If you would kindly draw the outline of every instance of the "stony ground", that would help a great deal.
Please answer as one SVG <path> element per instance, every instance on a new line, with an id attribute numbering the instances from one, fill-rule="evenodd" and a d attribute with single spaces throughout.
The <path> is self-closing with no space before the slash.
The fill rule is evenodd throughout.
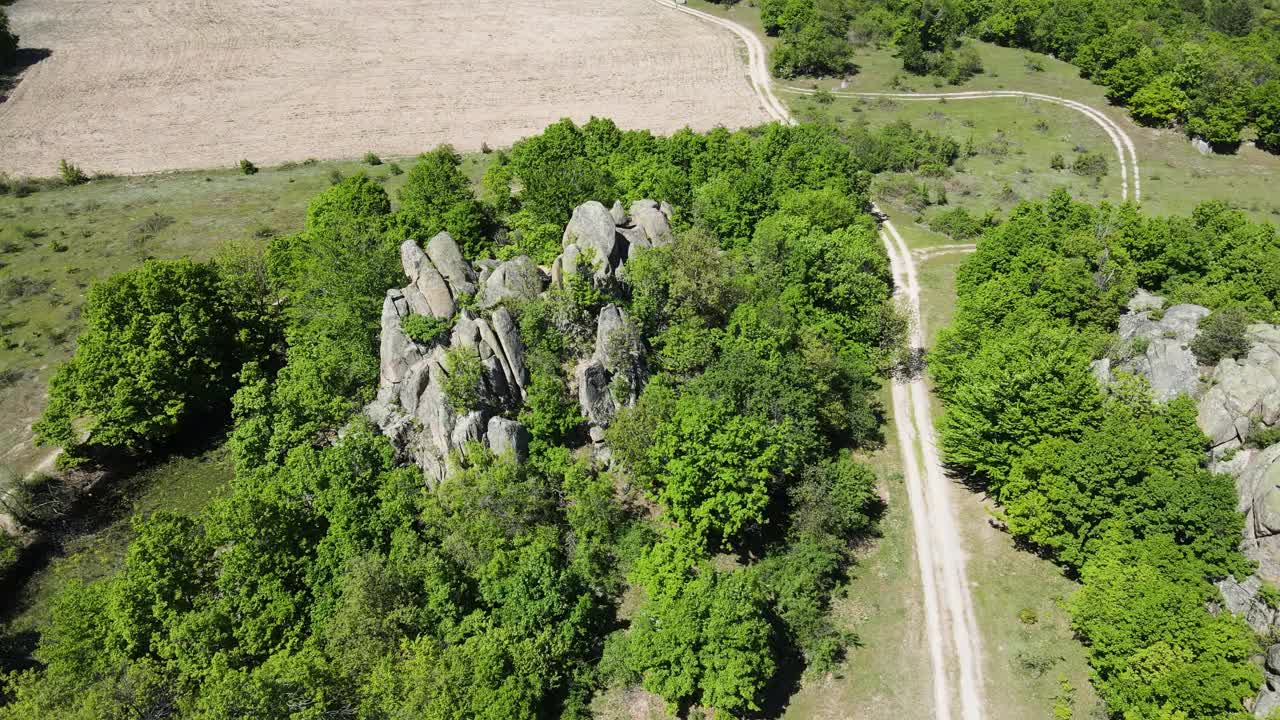
<path id="1" fill-rule="evenodd" d="M 356 3 L 333 0 L 230 0 L 216 4 L 188 0 L 20 0 L 8 10 L 25 47 L 49 50 L 49 57 L 28 69 L 8 100 L 0 104 L 0 171 L 49 176 L 64 157 L 92 172 L 136 173 L 233 165 L 243 157 L 262 165 L 300 159 L 355 157 L 369 150 L 390 156 L 414 154 L 446 141 L 462 150 L 505 145 L 567 115 L 582 122 L 592 115 L 612 116 L 621 126 L 668 132 L 687 125 L 697 129 L 754 124 L 768 119 L 753 93 L 737 42 L 729 33 L 646 0 L 374 0 Z"/>

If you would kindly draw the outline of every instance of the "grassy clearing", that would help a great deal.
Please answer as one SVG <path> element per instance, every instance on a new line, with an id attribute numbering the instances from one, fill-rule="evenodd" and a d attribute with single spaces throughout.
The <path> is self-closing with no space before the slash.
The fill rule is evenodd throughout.
<path id="1" fill-rule="evenodd" d="M 823 677 L 809 679 L 792 699 L 784 717 L 800 719 L 831 719 L 853 717 L 863 720 L 896 720 L 909 717 L 923 717 L 931 703 L 930 676 L 922 597 L 920 591 L 905 484 L 901 473 L 896 433 L 891 421 L 885 428 L 886 447 L 864 459 L 878 472 L 882 497 L 887 501 L 887 510 L 881 522 L 881 536 L 866 547 L 851 570 L 851 577 L 843 593 L 833 604 L 833 612 L 843 628 L 857 634 L 858 645 L 849 649 L 848 656 L 839 671 Z M 886 386 L 881 399 L 887 406 L 890 402 Z"/>
<path id="2" fill-rule="evenodd" d="M 363 171 L 382 182 L 394 198 L 406 175 L 393 175 L 390 161 L 376 167 L 353 161 L 298 164 L 244 175 L 235 169 L 104 179 L 83 185 L 37 192 L 26 197 L 0 196 L 0 415 L 7 419 L 0 428 L 0 464 L 23 476 L 47 454 L 45 450 L 31 447 L 29 427 L 43 408 L 48 377 L 71 354 L 85 292 L 93 282 L 139 265 L 146 258 L 211 257 L 224 241 L 250 238 L 260 242 L 301 229 L 308 199 L 329 186 L 335 177 Z M 477 154 L 465 157 L 464 169 L 477 183 L 490 156 Z M 413 161 L 398 161 L 407 174 Z"/>
<path id="3" fill-rule="evenodd" d="M 1079 112 L 1047 103 L 1011 98 L 956 101 L 913 101 L 837 99 L 825 106 L 808 97 L 783 92 L 798 117 L 827 117 L 834 123 L 864 121 L 875 127 L 902 119 L 966 143 L 972 137 L 980 155 L 965 162 L 948 184 L 949 202 L 973 209 L 1005 209 L 1023 198 L 1039 197 L 1060 184 L 1087 201 L 1119 201 L 1119 170 L 1114 150 L 1103 131 Z M 1152 214 L 1186 213 L 1198 203 L 1217 199 L 1243 210 L 1256 220 L 1280 221 L 1280 199 L 1271 189 L 1280 176 L 1280 156 L 1245 146 L 1235 155 L 1201 155 L 1179 131 L 1144 128 L 1131 121 L 1123 108 L 1109 105 L 1103 88 L 1081 78 L 1072 65 L 1044 56 L 985 43 L 975 43 L 987 71 L 959 87 L 904 73 L 889 48 L 868 48 L 858 53 L 859 72 L 851 78 L 811 80 L 778 85 L 858 92 L 938 92 L 1005 89 L 1044 93 L 1081 101 L 1101 110 L 1123 127 L 1135 143 L 1141 172 L 1143 209 Z M 1058 152 L 1070 163 L 1078 146 L 1107 155 L 1109 173 L 1100 183 L 1049 168 L 1049 159 Z"/>
<path id="4" fill-rule="evenodd" d="M 131 499 L 97 530 L 70 538 L 52 557 L 48 565 L 34 575 L 13 597 L 13 605 L 6 609 L 10 619 L 2 630 L 15 634 L 35 631 L 48 620 L 52 601 L 63 587 L 72 582 L 88 582 L 113 575 L 122 567 L 128 544 L 132 537 L 131 521 L 134 516 L 147 515 L 161 510 L 195 515 L 228 491 L 232 472 L 230 457 L 223 447 L 188 456 L 176 456 L 123 482 L 129 485 Z"/>

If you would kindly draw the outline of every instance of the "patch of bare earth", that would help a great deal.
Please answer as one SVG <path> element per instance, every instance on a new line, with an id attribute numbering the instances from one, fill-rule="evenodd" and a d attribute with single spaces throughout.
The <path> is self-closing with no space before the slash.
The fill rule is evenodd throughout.
<path id="1" fill-rule="evenodd" d="M 593 115 L 613 117 L 619 125 L 668 132 L 684 127 L 745 126 L 768 120 L 751 87 L 734 38 L 723 30 L 643 0 L 311 0 L 230 0 L 214 3 L 191 0 L 20 0 L 8 10 L 24 47 L 50 50 L 49 57 L 29 68 L 0 111 L 0 171 L 49 176 L 64 157 L 94 172 L 135 173 L 232 165 L 244 156 L 261 165 L 305 158 L 355 157 L 370 149 L 388 156 L 412 155 L 447 141 L 462 150 L 505 145 L 565 116 L 582 122 Z"/>

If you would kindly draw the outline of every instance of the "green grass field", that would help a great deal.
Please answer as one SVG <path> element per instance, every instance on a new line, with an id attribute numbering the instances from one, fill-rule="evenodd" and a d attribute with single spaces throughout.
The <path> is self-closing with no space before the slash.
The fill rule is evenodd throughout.
<path id="1" fill-rule="evenodd" d="M 127 484 L 122 505 L 113 509 L 98 529 L 69 538 L 44 568 L 19 589 L 12 605 L 4 610 L 8 619 L 0 630 L 14 634 L 37 630 L 49 617 L 52 601 L 61 588 L 72 582 L 85 583 L 114 575 L 123 565 L 127 545 L 133 535 L 131 519 L 161 510 L 190 515 L 198 514 L 214 500 L 228 491 L 232 473 L 232 465 L 228 452 L 222 447 L 194 454 L 174 456 L 163 463 L 122 481 Z"/>

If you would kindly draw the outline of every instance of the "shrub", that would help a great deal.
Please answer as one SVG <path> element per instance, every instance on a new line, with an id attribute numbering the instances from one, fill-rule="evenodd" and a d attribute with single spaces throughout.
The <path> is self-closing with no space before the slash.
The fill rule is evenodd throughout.
<path id="1" fill-rule="evenodd" d="M 1050 168 L 1054 170 L 1061 170 L 1065 169 L 1066 165 L 1064 156 L 1060 153 L 1055 153 L 1051 156 L 1050 163 Z"/>
<path id="2" fill-rule="evenodd" d="M 1201 364 L 1212 365 L 1227 357 L 1238 358 L 1249 350 L 1249 343 L 1245 335 L 1248 319 L 1247 315 L 1239 308 L 1229 308 L 1213 313 L 1200 324 L 1199 331 L 1190 348 Z"/>
<path id="3" fill-rule="evenodd" d="M 465 413 L 480 406 L 480 393 L 483 380 L 483 367 L 477 352 L 468 348 L 455 348 L 446 353 L 444 365 L 447 375 L 443 384 L 443 391 L 452 408 L 459 413 Z"/>
<path id="4" fill-rule="evenodd" d="M 62 158 L 59 164 L 59 175 L 63 183 L 68 186 L 74 186 L 86 183 L 89 179 L 87 175 L 77 166 Z"/>
<path id="5" fill-rule="evenodd" d="M 413 314 L 401 320 L 401 327 L 405 334 L 419 344 L 429 345 L 452 329 L 450 321 L 425 315 Z"/>
<path id="6" fill-rule="evenodd" d="M 1075 174 L 1094 179 L 1099 179 L 1107 174 L 1108 170 L 1107 158 L 1101 153 L 1084 152 L 1079 154 L 1073 163 L 1071 169 Z"/>
<path id="7" fill-rule="evenodd" d="M 256 165 L 247 159 L 242 159 L 239 164 L 239 169 L 242 174 L 247 175 L 255 175 L 258 171 Z"/>
<path id="8" fill-rule="evenodd" d="M 388 165 L 388 171 L 390 175 L 395 176 L 401 175 L 404 171 L 398 163 L 393 162 Z"/>
<path id="9" fill-rule="evenodd" d="M 372 152 L 368 152 L 364 155 L 363 162 L 371 166 L 380 166 L 383 162 L 379 156 Z"/>
<path id="10" fill-rule="evenodd" d="M 1280 443 L 1280 424 L 1274 427 L 1257 429 L 1250 433 L 1244 442 L 1247 447 L 1258 449 L 1264 449 L 1276 444 Z"/>

